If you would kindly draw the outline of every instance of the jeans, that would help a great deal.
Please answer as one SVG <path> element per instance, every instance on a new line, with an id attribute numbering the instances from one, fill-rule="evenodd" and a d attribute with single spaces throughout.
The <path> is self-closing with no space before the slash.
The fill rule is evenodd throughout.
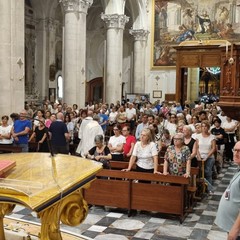
<path id="1" fill-rule="evenodd" d="M 204 174 L 206 179 L 211 185 L 213 184 L 212 177 L 212 169 L 215 162 L 215 161 L 214 157 L 211 157 L 207 159 L 204 164 Z"/>
<path id="2" fill-rule="evenodd" d="M 15 144 L 15 143 L 12 145 L 17 146 L 22 148 L 22 152 L 28 152 L 29 150 L 28 144 Z"/>

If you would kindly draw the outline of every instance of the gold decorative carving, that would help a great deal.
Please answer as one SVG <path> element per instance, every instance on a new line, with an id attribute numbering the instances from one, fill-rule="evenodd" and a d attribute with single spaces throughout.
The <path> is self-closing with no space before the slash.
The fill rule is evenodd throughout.
<path id="1" fill-rule="evenodd" d="M 84 200 L 81 189 L 66 197 L 59 202 L 55 204 L 51 207 L 43 211 L 38 214 L 41 219 L 42 226 L 41 229 L 41 235 L 40 240 L 63 240 L 60 232 L 60 220 L 65 224 L 71 226 L 75 226 L 79 224 L 86 218 L 88 210 L 88 206 L 86 201 Z"/>
<path id="2" fill-rule="evenodd" d="M 0 238 L 1 240 L 5 240 L 4 227 L 3 223 L 3 219 L 5 215 L 11 213 L 13 210 L 15 206 L 15 204 L 1 203 L 0 204 Z"/>

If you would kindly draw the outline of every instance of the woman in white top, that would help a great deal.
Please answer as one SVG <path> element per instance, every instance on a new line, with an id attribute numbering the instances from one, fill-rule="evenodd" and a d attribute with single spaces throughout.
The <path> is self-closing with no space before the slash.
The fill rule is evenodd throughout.
<path id="1" fill-rule="evenodd" d="M 2 117 L 2 125 L 0 127 L 0 144 L 12 144 L 13 142 L 13 140 L 11 136 L 11 132 L 12 126 L 8 124 L 9 117 L 5 115 L 3 116 Z"/>
<path id="2" fill-rule="evenodd" d="M 226 161 L 230 162 L 233 161 L 233 154 L 232 150 L 235 144 L 236 140 L 236 136 L 235 132 L 238 126 L 238 122 L 234 120 L 227 116 L 225 121 L 222 123 L 222 127 L 226 133 L 228 138 L 228 140 L 225 145 Z"/>
<path id="3" fill-rule="evenodd" d="M 121 136 L 121 131 L 122 129 L 120 124 L 117 124 L 113 126 L 114 135 L 110 137 L 108 144 L 108 146 L 111 152 L 112 158 L 112 160 L 119 161 L 123 161 L 123 147 L 126 142 L 126 138 L 122 135 Z"/>
<path id="4" fill-rule="evenodd" d="M 130 159 L 130 160 L 128 168 L 123 170 L 124 171 L 130 171 L 132 167 L 136 160 L 137 160 L 136 165 L 136 171 L 140 172 L 155 173 L 159 173 L 158 170 L 158 153 L 156 145 L 152 140 L 152 134 L 150 129 L 146 128 L 144 128 L 141 133 L 140 141 L 137 142 L 134 147 L 132 155 Z"/>
<path id="5" fill-rule="evenodd" d="M 113 106 L 109 115 L 109 125 L 111 126 L 115 124 L 116 124 L 116 119 L 118 112 L 117 113 L 116 108 L 117 107 Z"/>
<path id="6" fill-rule="evenodd" d="M 208 190 L 212 192 L 212 182 L 213 184 L 212 177 L 212 169 L 215 161 L 214 154 L 216 150 L 216 143 L 215 136 L 210 133 L 210 124 L 207 120 L 203 120 L 201 123 L 201 127 L 202 131 L 200 134 L 196 135 L 196 140 L 198 148 L 197 155 L 197 159 L 200 161 L 204 161 L 204 176 L 210 185 L 208 183 Z"/>

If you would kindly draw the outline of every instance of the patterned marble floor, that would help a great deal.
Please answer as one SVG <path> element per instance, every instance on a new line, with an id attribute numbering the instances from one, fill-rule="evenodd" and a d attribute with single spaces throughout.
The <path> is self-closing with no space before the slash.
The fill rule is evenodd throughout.
<path id="1" fill-rule="evenodd" d="M 165 216 L 158 213 L 141 212 L 137 212 L 134 216 L 128 217 L 127 211 L 118 209 L 109 208 L 105 209 L 102 207 L 92 206 L 86 219 L 79 227 L 75 227 L 61 226 L 63 230 L 87 237 L 88 239 L 105 240 L 140 240 L 147 239 L 156 240 L 160 239 L 167 240 L 220 240 L 225 240 L 227 236 L 225 232 L 221 231 L 214 223 L 217 209 L 222 194 L 236 171 L 236 165 L 231 165 L 222 169 L 222 172 L 214 182 L 215 190 L 214 195 L 205 197 L 205 199 L 198 203 L 194 210 L 194 212 L 188 215 L 183 224 L 180 224 L 178 219 Z M 32 212 L 25 208 L 17 206 L 14 210 L 10 217 L 36 222 L 40 220 L 36 217 L 36 213 Z"/>

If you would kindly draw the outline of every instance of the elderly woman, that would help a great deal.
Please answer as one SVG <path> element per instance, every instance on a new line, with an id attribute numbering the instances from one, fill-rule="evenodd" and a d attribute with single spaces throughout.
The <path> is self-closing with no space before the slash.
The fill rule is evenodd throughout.
<path id="1" fill-rule="evenodd" d="M 103 168 L 108 169 L 110 168 L 110 164 L 109 160 L 113 159 L 112 158 L 109 148 L 105 145 L 104 144 L 104 139 L 103 135 L 96 135 L 94 139 L 94 141 L 96 146 L 95 146 L 89 150 L 88 155 L 87 153 L 87 158 L 97 161 L 101 162 L 103 164 Z"/>
<path id="2" fill-rule="evenodd" d="M 198 162 L 196 157 L 197 153 L 197 146 L 196 141 L 193 137 L 192 139 L 192 130 L 190 126 L 189 125 L 185 125 L 183 128 L 184 139 L 184 143 L 189 149 L 191 153 L 190 158 L 191 162 L 191 166 L 194 167 L 198 167 Z"/>
<path id="3" fill-rule="evenodd" d="M 191 153 L 188 147 L 184 145 L 184 137 L 183 133 L 178 133 L 173 137 L 174 145 L 170 145 L 167 149 L 164 158 L 164 163 L 163 174 L 166 175 L 171 174 L 169 175 L 183 176 L 187 178 L 190 177 L 191 162 L 190 157 Z"/>
<path id="4" fill-rule="evenodd" d="M 128 168 L 127 169 L 123 169 L 123 171 L 129 171 L 133 168 L 132 167 L 136 160 L 137 160 L 136 165 L 136 171 L 140 172 L 155 173 L 159 173 L 158 170 L 158 152 L 156 146 L 156 145 L 152 140 L 152 133 L 150 129 L 146 128 L 144 128 L 141 133 L 140 141 L 137 142 L 134 147 L 132 155 L 130 159 Z"/>
<path id="5" fill-rule="evenodd" d="M 201 123 L 202 132 L 196 136 L 197 146 L 198 144 L 198 150 L 197 157 L 199 161 L 204 161 L 204 176 L 208 183 L 208 190 L 211 194 L 212 188 L 212 169 L 215 161 L 214 154 L 216 150 L 216 143 L 215 136 L 210 133 L 210 125 L 208 121 L 204 119 Z"/>

